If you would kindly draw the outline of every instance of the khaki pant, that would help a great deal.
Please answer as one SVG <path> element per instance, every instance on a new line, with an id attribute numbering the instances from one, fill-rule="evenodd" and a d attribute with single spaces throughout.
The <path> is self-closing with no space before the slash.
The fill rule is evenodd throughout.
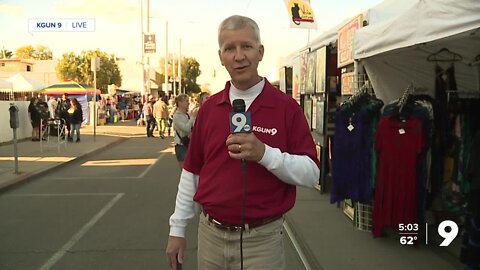
<path id="1" fill-rule="evenodd" d="M 164 136 L 165 131 L 166 129 L 167 123 L 167 119 L 161 118 L 156 118 L 156 121 L 159 133 L 159 136 Z"/>
<path id="2" fill-rule="evenodd" d="M 240 269 L 240 231 L 236 232 L 227 231 L 219 229 L 209 222 L 203 213 L 201 213 L 198 231 L 198 270 L 235 270 Z M 284 219 L 282 218 L 266 225 L 243 231 L 243 261 L 245 270 L 285 270 L 285 258 L 283 234 L 283 225 Z"/>

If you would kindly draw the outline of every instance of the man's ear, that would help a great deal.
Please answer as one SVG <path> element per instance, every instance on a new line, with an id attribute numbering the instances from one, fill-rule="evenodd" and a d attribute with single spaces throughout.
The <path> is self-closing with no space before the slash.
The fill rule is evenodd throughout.
<path id="1" fill-rule="evenodd" d="M 223 67 L 224 65 L 221 54 L 221 50 L 219 48 L 218 52 L 219 58 L 222 65 Z"/>
<path id="2" fill-rule="evenodd" d="M 260 59 L 259 60 L 260 62 L 263 58 L 264 52 L 264 46 L 262 45 L 260 45 L 259 48 Z"/>

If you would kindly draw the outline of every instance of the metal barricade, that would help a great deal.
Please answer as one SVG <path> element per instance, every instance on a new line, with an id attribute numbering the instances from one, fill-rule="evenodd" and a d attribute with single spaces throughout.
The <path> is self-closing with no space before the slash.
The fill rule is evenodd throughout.
<path id="1" fill-rule="evenodd" d="M 50 119 L 46 120 L 41 118 L 40 127 L 40 147 L 42 154 L 44 149 L 44 148 L 51 147 L 57 147 L 57 152 L 60 153 L 61 147 L 63 144 L 66 150 L 67 143 L 66 126 L 66 122 L 64 119 L 60 119 L 56 118 L 57 119 Z"/>

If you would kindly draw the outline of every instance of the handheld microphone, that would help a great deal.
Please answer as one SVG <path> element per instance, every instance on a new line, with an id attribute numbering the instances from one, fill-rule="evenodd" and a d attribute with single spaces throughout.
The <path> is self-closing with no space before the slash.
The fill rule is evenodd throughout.
<path id="1" fill-rule="evenodd" d="M 251 113 L 249 112 L 245 112 L 246 104 L 245 106 L 245 101 L 242 99 L 235 99 L 232 104 L 233 108 L 233 112 L 231 113 L 230 114 L 230 129 L 231 133 L 240 133 L 245 132 L 247 133 L 252 131 L 251 120 Z"/>
<path id="2" fill-rule="evenodd" d="M 230 115 L 230 130 L 232 134 L 245 132 L 247 133 L 252 131 L 251 116 L 251 112 L 245 112 L 246 108 L 245 101 L 242 99 L 236 99 L 232 101 L 233 111 Z M 242 228 L 240 232 L 240 249 L 241 265 L 240 269 L 243 270 L 243 233 L 245 225 L 245 219 L 246 197 L 246 182 L 247 168 L 247 164 L 245 159 L 241 159 L 241 164 L 243 179 L 242 207 L 241 216 Z"/>

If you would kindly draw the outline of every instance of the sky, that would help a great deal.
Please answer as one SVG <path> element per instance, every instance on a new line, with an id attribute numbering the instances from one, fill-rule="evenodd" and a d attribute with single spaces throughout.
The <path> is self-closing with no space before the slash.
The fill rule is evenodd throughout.
<path id="1" fill-rule="evenodd" d="M 52 50 L 54 58 L 61 58 L 62 54 L 68 52 L 79 53 L 83 50 L 100 50 L 125 59 L 141 69 L 142 53 L 142 31 L 156 34 L 157 53 L 149 58 L 152 67 L 159 67 L 159 58 L 165 56 L 166 44 L 166 24 L 168 20 L 168 52 L 194 58 L 200 63 L 201 75 L 196 82 L 202 85 L 208 83 L 214 92 L 230 78 L 220 63 L 218 55 L 217 28 L 221 21 L 228 16 L 236 14 L 247 16 L 255 20 L 259 25 L 262 42 L 265 48 L 264 58 L 259 66 L 259 74 L 272 81 L 278 79 L 279 59 L 288 55 L 307 45 L 309 40 L 313 40 L 324 32 L 345 20 L 379 4 L 382 0 L 310 0 L 317 24 L 317 30 L 290 28 L 285 0 L 151 0 L 149 5 L 150 17 L 147 24 L 147 0 L 0 0 L 0 47 L 12 51 L 24 45 L 44 45 Z M 95 19 L 95 30 L 88 32 L 37 32 L 29 33 L 28 28 L 29 20 L 46 18 L 59 19 Z"/>

